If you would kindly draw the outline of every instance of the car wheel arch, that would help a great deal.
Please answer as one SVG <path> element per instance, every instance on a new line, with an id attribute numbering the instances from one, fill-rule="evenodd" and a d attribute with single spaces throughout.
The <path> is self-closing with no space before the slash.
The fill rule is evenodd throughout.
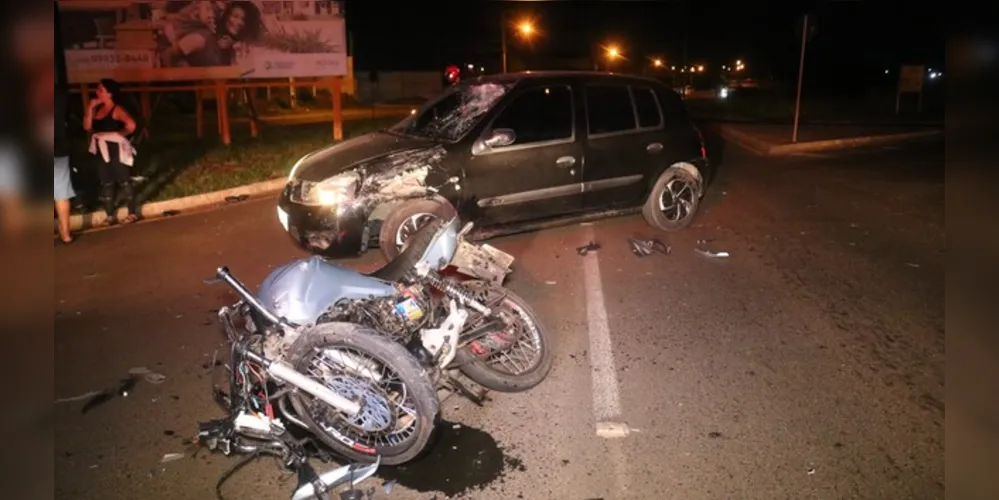
<path id="1" fill-rule="evenodd" d="M 659 180 L 667 171 L 679 169 L 685 171 L 696 179 L 698 190 L 698 197 L 702 197 L 704 193 L 704 177 L 700 170 L 693 163 L 686 161 L 677 161 L 670 164 L 661 166 L 656 170 L 655 175 L 651 176 L 648 181 L 648 191 L 650 196 L 656 184 Z"/>
<path id="2" fill-rule="evenodd" d="M 410 202 L 422 200 L 430 200 L 448 206 L 457 212 L 455 205 L 449 200 L 443 196 L 436 194 L 427 196 L 416 196 L 389 200 L 378 203 L 368 216 L 369 222 L 375 220 L 382 220 L 400 206 Z"/>

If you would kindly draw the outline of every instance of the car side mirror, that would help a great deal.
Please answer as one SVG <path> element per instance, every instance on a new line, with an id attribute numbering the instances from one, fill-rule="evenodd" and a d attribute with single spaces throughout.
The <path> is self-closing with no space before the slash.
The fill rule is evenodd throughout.
<path id="1" fill-rule="evenodd" d="M 473 145 L 472 154 L 480 154 L 487 151 L 492 148 L 508 146 L 514 143 L 516 139 L 516 133 L 511 129 L 502 128 L 493 130 L 485 139 L 477 140 Z"/>

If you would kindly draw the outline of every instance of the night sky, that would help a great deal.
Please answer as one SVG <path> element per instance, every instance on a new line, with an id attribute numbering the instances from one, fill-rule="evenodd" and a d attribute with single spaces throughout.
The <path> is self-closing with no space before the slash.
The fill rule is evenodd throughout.
<path id="1" fill-rule="evenodd" d="M 685 40 L 688 64 L 702 64 L 715 69 L 741 58 L 756 78 L 794 79 L 797 74 L 803 6 L 809 5 L 815 32 L 807 47 L 806 72 L 809 80 L 831 85 L 855 85 L 885 80 L 884 69 L 896 72 L 900 63 L 918 63 L 943 70 L 944 32 L 939 10 L 916 3 L 901 9 L 896 3 L 870 0 L 828 0 L 823 2 L 619 1 L 402 2 L 362 1 L 345 3 L 355 65 L 358 70 L 442 70 L 447 65 L 472 63 L 494 73 L 500 68 L 500 9 L 506 11 L 510 23 L 529 17 L 544 35 L 527 44 L 517 37 L 512 26 L 508 34 L 509 58 L 587 57 L 595 44 L 615 42 L 631 62 L 645 61 L 650 57 L 662 57 L 667 63 L 682 64 Z"/>

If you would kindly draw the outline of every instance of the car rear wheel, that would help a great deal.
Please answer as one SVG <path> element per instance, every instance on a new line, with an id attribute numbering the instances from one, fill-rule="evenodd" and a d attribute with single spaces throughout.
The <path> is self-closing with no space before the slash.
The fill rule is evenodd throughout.
<path id="1" fill-rule="evenodd" d="M 386 261 L 391 261 L 400 253 L 406 241 L 421 228 L 436 219 L 448 220 L 455 216 L 456 212 L 450 204 L 433 200 L 421 199 L 405 202 L 390 212 L 383 222 L 380 230 L 379 243 L 380 250 Z"/>
<path id="2" fill-rule="evenodd" d="M 687 227 L 693 219 L 699 206 L 700 194 L 700 183 L 696 177 L 683 168 L 673 167 L 666 170 L 656 182 L 642 209 L 643 216 L 649 224 L 661 230 L 668 231 L 675 231 Z"/>

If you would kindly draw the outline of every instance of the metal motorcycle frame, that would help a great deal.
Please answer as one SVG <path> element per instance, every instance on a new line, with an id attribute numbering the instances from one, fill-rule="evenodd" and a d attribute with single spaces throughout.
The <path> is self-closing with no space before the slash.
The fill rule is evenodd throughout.
<path id="1" fill-rule="evenodd" d="M 324 312 L 342 301 L 397 297 L 405 281 L 419 280 L 445 295 L 446 317 L 432 328 L 422 328 L 406 350 L 426 366 L 440 367 L 435 373 L 445 373 L 457 354 L 459 338 L 471 313 L 489 315 L 490 309 L 457 282 L 442 277 L 438 272 L 452 266 L 467 275 L 499 285 L 510 271 L 511 256 L 485 245 L 473 245 L 463 241 L 472 224 L 458 231 L 458 219 L 426 227 L 414 236 L 399 257 L 369 277 L 317 258 L 299 260 L 277 269 L 265 280 L 256 296 L 225 267 L 218 268 L 213 282 L 226 282 L 241 299 L 233 305 L 220 308 L 218 316 L 230 342 L 228 393 L 215 389 L 215 400 L 229 412 L 229 417 L 200 424 L 198 441 L 214 451 L 248 454 L 250 459 L 263 455 L 279 456 L 286 468 L 299 472 L 299 485 L 292 499 L 305 499 L 317 493 L 322 494 L 347 481 L 352 485 L 375 472 L 383 457 L 377 456 L 374 463 L 362 467 L 349 465 L 318 476 L 306 460 L 318 453 L 309 449 L 321 450 L 312 437 L 295 439 L 286 425 L 294 425 L 313 434 L 317 431 L 299 418 L 299 408 L 287 402 L 297 393 L 304 392 L 334 408 L 347 419 L 362 411 L 361 400 L 347 399 L 286 361 L 296 341 L 316 326 Z M 443 386 L 481 403 L 484 393 L 473 392 L 451 376 Z M 287 283 L 300 284 L 305 277 L 324 286 L 289 287 Z M 221 479 L 216 491 L 221 499 L 220 489 L 228 474 Z M 291 290 L 316 292 L 296 296 Z M 246 384 L 253 375 L 256 383 Z"/>
<path id="2" fill-rule="evenodd" d="M 362 274 L 315 256 L 297 260 L 277 268 L 260 284 L 259 297 L 283 316 L 304 323 L 318 323 L 329 319 L 337 306 L 349 301 L 363 302 L 407 296 L 413 310 L 419 310 L 421 315 L 431 313 L 425 309 L 432 306 L 429 294 L 443 295 L 440 299 L 446 306 L 442 322 L 433 328 L 411 327 L 420 334 L 405 346 L 425 367 L 434 368 L 436 386 L 453 394 L 458 393 L 481 405 L 487 391 L 474 389 L 460 380 L 454 363 L 460 345 L 476 339 L 501 326 L 496 320 L 468 332 L 463 331 L 473 317 L 489 316 L 492 312 L 489 306 L 458 281 L 440 274 L 447 268 L 454 268 L 460 275 L 501 287 L 511 269 L 514 257 L 489 245 L 469 243 L 465 238 L 474 226 L 470 221 L 459 230 L 459 218 L 455 217 L 449 221 L 436 220 L 423 227 L 409 239 L 399 255 L 380 269 L 368 274 Z M 424 289 L 426 294 L 414 294 L 413 289 Z M 345 321 L 333 316 L 332 321 Z M 389 306 L 400 307 L 398 302 Z M 371 326 L 385 333 L 384 329 Z"/>
<path id="3" fill-rule="evenodd" d="M 213 282 L 225 281 L 242 299 L 236 305 L 219 309 L 218 316 L 230 342 L 229 370 L 239 370 L 248 360 L 264 368 L 266 376 L 258 373 L 258 384 L 253 388 L 264 391 L 263 405 L 238 387 L 235 374 L 229 376 L 229 393 L 216 389 L 214 398 L 230 414 L 226 418 L 199 423 L 197 443 L 227 456 L 235 453 L 248 455 L 246 459 L 238 463 L 222 477 L 216 487 L 216 496 L 222 500 L 221 486 L 231 474 L 251 460 L 263 456 L 272 456 L 280 458 L 284 467 L 298 474 L 298 484 L 292 495 L 292 500 L 323 498 L 338 487 L 349 484 L 350 490 L 342 494 L 341 498 L 359 498 L 354 486 L 376 473 L 382 459 L 376 457 L 375 463 L 346 465 L 320 474 L 309 464 L 308 459 L 318 455 L 325 459 L 331 457 L 308 451 L 312 438 L 295 439 L 274 412 L 275 404 L 282 414 L 283 419 L 307 429 L 306 425 L 300 422 L 288 412 L 285 396 L 294 389 L 303 390 L 349 416 L 359 412 L 359 403 L 343 397 L 297 370 L 284 360 L 271 358 L 254 352 L 248 346 L 249 340 L 238 332 L 233 323 L 234 310 L 245 314 L 249 308 L 266 318 L 281 331 L 283 343 L 290 346 L 304 329 L 276 316 L 256 299 L 243 284 L 232 275 L 226 267 L 220 267 Z M 270 385 L 276 381 L 278 390 L 270 394 Z"/>

